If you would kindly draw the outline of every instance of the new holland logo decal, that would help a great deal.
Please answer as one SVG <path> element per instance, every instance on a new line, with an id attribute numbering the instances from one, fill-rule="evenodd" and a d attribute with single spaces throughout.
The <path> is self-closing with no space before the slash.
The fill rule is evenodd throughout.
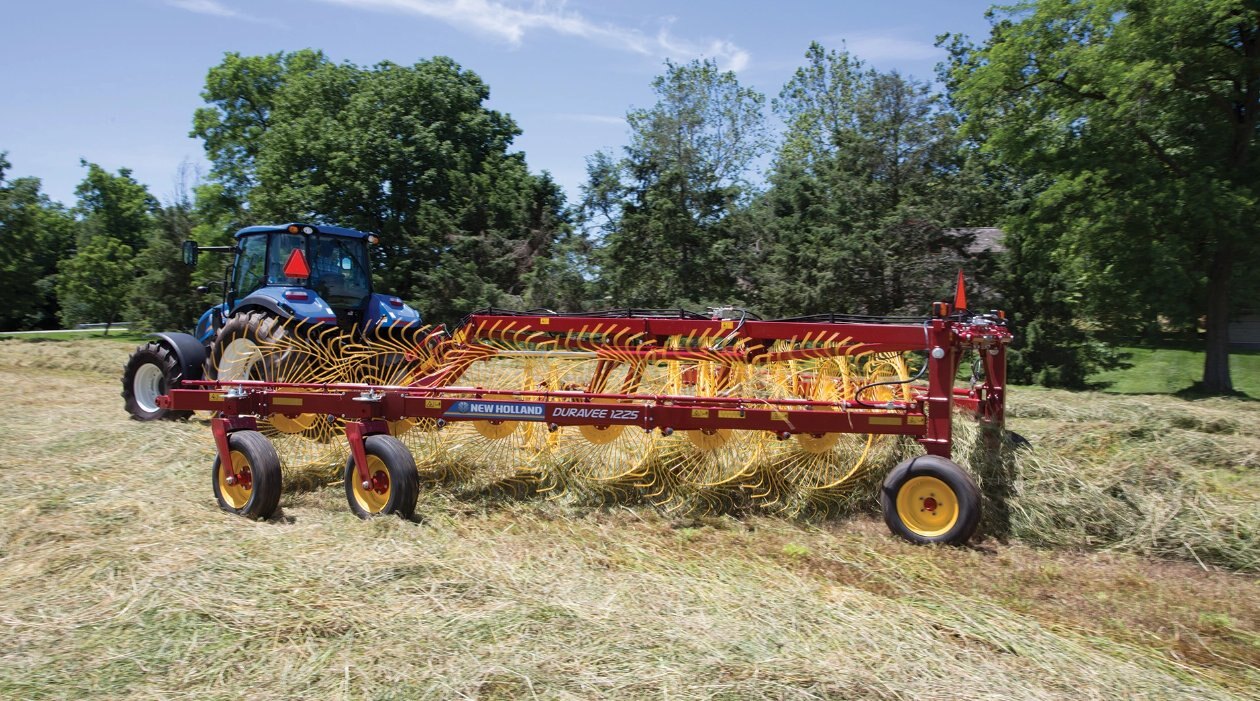
<path id="1" fill-rule="evenodd" d="M 445 414 L 446 417 L 485 419 L 502 419 L 532 421 L 544 421 L 545 405 L 540 403 L 525 403 L 521 402 L 513 403 L 468 400 L 455 402 Z"/>

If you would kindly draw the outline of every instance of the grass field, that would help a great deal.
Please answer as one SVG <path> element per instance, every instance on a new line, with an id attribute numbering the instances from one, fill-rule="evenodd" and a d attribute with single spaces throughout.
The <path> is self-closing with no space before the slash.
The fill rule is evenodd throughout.
<path id="1" fill-rule="evenodd" d="M 347 510 L 341 485 L 285 494 L 277 522 L 255 523 L 220 513 L 210 494 L 211 442 L 204 422 L 141 424 L 126 419 L 116 377 L 129 348 L 106 340 L 28 342 L 0 340 L 0 379 L 7 387 L 0 449 L 0 699 L 234 699 L 238 698 L 371 699 L 641 698 L 772 699 L 1206 699 L 1257 698 L 1260 681 L 1260 519 L 1260 403 L 1243 400 L 1190 400 L 1015 389 L 1012 396 L 1011 427 L 1033 441 L 1002 482 L 1010 494 L 1004 538 L 990 537 L 969 548 L 918 548 L 893 539 L 873 511 L 813 523 L 761 515 L 674 520 L 642 506 L 594 508 L 540 499 L 513 500 L 426 490 L 415 521 L 357 521 Z"/>
<path id="2" fill-rule="evenodd" d="M 1200 380 L 1203 374 L 1203 355 L 1202 351 L 1173 348 L 1150 348 L 1128 347 L 1120 349 L 1125 355 L 1125 362 L 1132 367 L 1098 373 L 1090 378 L 1091 382 L 1100 383 L 1105 386 L 1104 391 L 1123 394 L 1171 394 L 1185 390 Z M 1260 351 L 1234 352 L 1230 358 L 1231 374 L 1235 389 L 1253 398 L 1260 398 Z"/>

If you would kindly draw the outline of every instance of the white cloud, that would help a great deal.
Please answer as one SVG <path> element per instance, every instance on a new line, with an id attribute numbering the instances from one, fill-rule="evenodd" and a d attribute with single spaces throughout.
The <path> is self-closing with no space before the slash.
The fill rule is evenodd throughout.
<path id="1" fill-rule="evenodd" d="M 553 116 L 558 119 L 576 122 L 604 125 L 608 125 L 624 127 L 628 125 L 623 117 L 584 113 L 560 113 Z"/>
<path id="2" fill-rule="evenodd" d="M 320 0 L 326 2 L 356 8 L 389 11 L 416 15 L 440 20 L 458 28 L 494 37 L 515 46 L 520 45 L 528 34 L 535 31 L 545 31 L 585 39 L 604 46 L 652 57 L 684 59 L 699 57 L 714 58 L 723 69 L 738 71 L 748 66 L 749 54 L 731 42 L 722 40 L 696 42 L 675 38 L 664 28 L 653 37 L 635 29 L 594 22 L 577 13 L 566 10 L 563 3 L 540 1 L 525 5 L 518 2 L 499 0 Z"/>
<path id="3" fill-rule="evenodd" d="M 259 18 L 239 11 L 227 6 L 216 0 L 163 0 L 170 6 L 199 14 L 216 17 L 233 19 L 279 27 L 285 26 L 276 20 Z"/>
<path id="4" fill-rule="evenodd" d="M 863 60 L 876 62 L 896 59 L 907 60 L 921 60 L 944 57 L 944 52 L 930 43 L 885 35 L 861 35 L 846 38 L 846 47 L 851 54 Z"/>
<path id="5" fill-rule="evenodd" d="M 240 13 L 223 5 L 215 0 L 166 0 L 167 4 L 177 8 L 201 14 L 230 18 L 235 17 L 243 17 Z"/>

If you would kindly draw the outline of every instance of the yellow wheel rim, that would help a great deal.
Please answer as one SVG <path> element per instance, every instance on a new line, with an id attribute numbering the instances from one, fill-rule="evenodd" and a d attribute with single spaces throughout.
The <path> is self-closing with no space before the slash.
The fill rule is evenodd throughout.
<path id="1" fill-rule="evenodd" d="M 251 466 L 244 454 L 238 451 L 232 451 L 230 455 L 233 466 L 238 477 L 233 485 L 228 483 L 228 473 L 221 464 L 217 477 L 220 494 L 226 503 L 234 509 L 241 509 L 248 503 L 252 490 L 252 471 Z"/>
<path id="2" fill-rule="evenodd" d="M 899 518 L 908 529 L 921 537 L 935 537 L 947 533 L 957 522 L 959 515 L 959 507 L 956 494 L 945 482 L 935 477 L 919 476 L 906 481 L 898 491 L 896 503 Z"/>
<path id="3" fill-rule="evenodd" d="M 315 423 L 318 417 L 315 413 L 306 413 L 293 417 L 289 417 L 282 414 L 274 414 L 269 416 L 268 419 L 274 429 L 282 433 L 289 434 L 296 434 L 310 429 Z"/>
<path id="4" fill-rule="evenodd" d="M 358 506 L 365 512 L 374 514 L 380 513 L 390 501 L 391 486 L 388 469 L 380 458 L 374 455 L 367 455 L 367 462 L 370 479 L 370 486 L 365 488 L 356 468 L 352 473 L 354 498 Z"/>

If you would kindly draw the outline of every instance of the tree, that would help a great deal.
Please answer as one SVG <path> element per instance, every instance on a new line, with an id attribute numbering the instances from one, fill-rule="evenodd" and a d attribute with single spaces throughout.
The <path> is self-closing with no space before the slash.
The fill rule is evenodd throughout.
<path id="1" fill-rule="evenodd" d="M 719 71 L 715 62 L 708 60 L 682 64 L 666 63 L 666 72 L 651 83 L 659 101 L 652 108 L 631 110 L 626 116 L 633 135 L 620 162 L 603 153 L 590 158 L 582 208 L 585 220 L 597 239 L 596 259 L 607 295 L 617 305 L 662 305 L 701 300 L 726 301 L 736 295 L 735 259 L 742 254 L 730 217 L 752 192 L 746 179 L 752 164 L 768 146 L 763 114 L 764 96 L 740 85 L 734 73 Z"/>
<path id="2" fill-rule="evenodd" d="M 1260 9 L 1245 0 L 1047 0 L 997 11 L 988 41 L 976 48 L 957 36 L 950 40 L 953 59 L 948 75 L 954 99 L 966 115 L 966 129 L 1000 162 L 1027 174 L 1044 175 L 1045 188 L 1031 195 L 1027 208 L 1006 222 L 1009 240 L 1021 247 L 1026 270 L 1053 269 L 1058 294 L 1080 329 L 1095 326 L 1126 333 L 1157 323 L 1193 328 L 1201 318 L 1206 329 L 1203 389 L 1215 393 L 1232 392 L 1228 353 L 1228 325 L 1231 309 L 1260 256 L 1260 223 L 1253 213 L 1260 196 Z"/>
<path id="3" fill-rule="evenodd" d="M 966 239 L 946 232 L 948 227 L 973 226 L 986 214 L 984 186 L 965 145 L 957 139 L 954 116 L 926 84 L 894 73 L 877 72 L 852 55 L 813 43 L 806 52 L 806 64 L 797 70 L 773 104 L 787 128 L 770 176 L 771 187 L 758 204 L 765 237 L 759 246 L 764 252 L 752 269 L 761 308 L 770 313 L 789 314 L 834 312 L 871 314 L 922 313 L 928 303 L 949 290 L 958 269 L 966 264 Z"/>
<path id="4" fill-rule="evenodd" d="M 433 320 L 453 321 L 477 307 L 538 295 L 540 288 L 527 295 L 528 278 L 555 277 L 538 269 L 561 264 L 551 255 L 569 230 L 562 195 L 548 177 L 530 174 L 522 154 L 508 151 L 520 128 L 507 115 L 485 108 L 490 88 L 476 75 L 443 56 L 404 67 L 387 61 L 370 68 L 331 63 L 313 51 L 246 59 L 232 54 L 210 72 L 204 96 L 211 106 L 198 111 L 194 133 L 205 138 L 216 191 L 201 191 L 225 202 L 244 197 L 252 219 L 340 224 L 380 234 L 385 258 L 379 261 L 379 284 L 416 304 Z"/>
<path id="5" fill-rule="evenodd" d="M 207 156 L 214 166 L 211 175 L 219 187 L 212 194 L 227 209 L 244 209 L 249 193 L 257 183 L 256 161 L 272 122 L 278 96 L 291 79 L 330 64 L 322 52 L 307 49 L 289 53 L 279 53 L 262 56 L 246 56 L 233 52 L 226 53 L 223 61 L 208 72 L 202 97 L 209 105 L 194 112 L 194 125 L 190 135 L 204 139 Z"/>
<path id="6" fill-rule="evenodd" d="M 193 239 L 198 218 L 188 183 L 189 170 L 186 164 L 180 170 L 176 193 L 173 200 L 159 209 L 145 246 L 135 257 L 137 274 L 129 292 L 128 316 L 137 328 L 153 330 L 187 329 L 192 327 L 198 316 L 208 306 L 194 290 L 193 270 L 182 263 L 182 241 Z M 218 256 L 207 256 L 213 265 L 221 266 L 223 262 Z"/>
<path id="7" fill-rule="evenodd" d="M 74 238 L 73 221 L 62 206 L 49 200 L 40 190 L 41 183 L 38 178 L 27 177 L 8 180 L 5 172 L 11 167 L 5 153 L 0 152 L 0 329 L 54 328 L 56 324 L 57 306 L 54 290 L 58 260 L 68 254 L 72 247 Z"/>
<path id="8" fill-rule="evenodd" d="M 130 169 L 122 168 L 114 175 L 96 164 L 81 160 L 80 164 L 88 170 L 84 180 L 75 188 L 78 201 L 73 211 L 79 219 L 78 241 L 80 245 L 102 236 L 112 237 L 136 251 L 142 248 L 153 228 L 155 214 L 160 208 L 159 202 L 148 192 L 147 187 L 135 180 Z"/>
<path id="9" fill-rule="evenodd" d="M 112 324 L 118 321 L 121 311 L 126 307 L 130 290 L 135 278 L 132 248 L 112 237 L 98 236 L 79 249 L 75 255 L 60 262 L 57 292 L 61 303 L 60 316 L 66 327 L 85 321 L 106 323 L 106 335 Z"/>
<path id="10" fill-rule="evenodd" d="M 128 306 L 137 272 L 141 272 L 135 254 L 145 249 L 155 234 L 157 214 L 162 208 L 145 186 L 137 182 L 125 167 L 113 175 L 96 164 L 80 161 L 88 172 L 76 189 L 78 200 L 73 210 L 77 218 L 77 244 L 75 254 L 60 261 L 56 288 L 60 307 L 59 316 L 66 326 L 81 322 L 105 322 L 108 329 Z M 162 264 L 151 259 L 150 264 Z"/>

